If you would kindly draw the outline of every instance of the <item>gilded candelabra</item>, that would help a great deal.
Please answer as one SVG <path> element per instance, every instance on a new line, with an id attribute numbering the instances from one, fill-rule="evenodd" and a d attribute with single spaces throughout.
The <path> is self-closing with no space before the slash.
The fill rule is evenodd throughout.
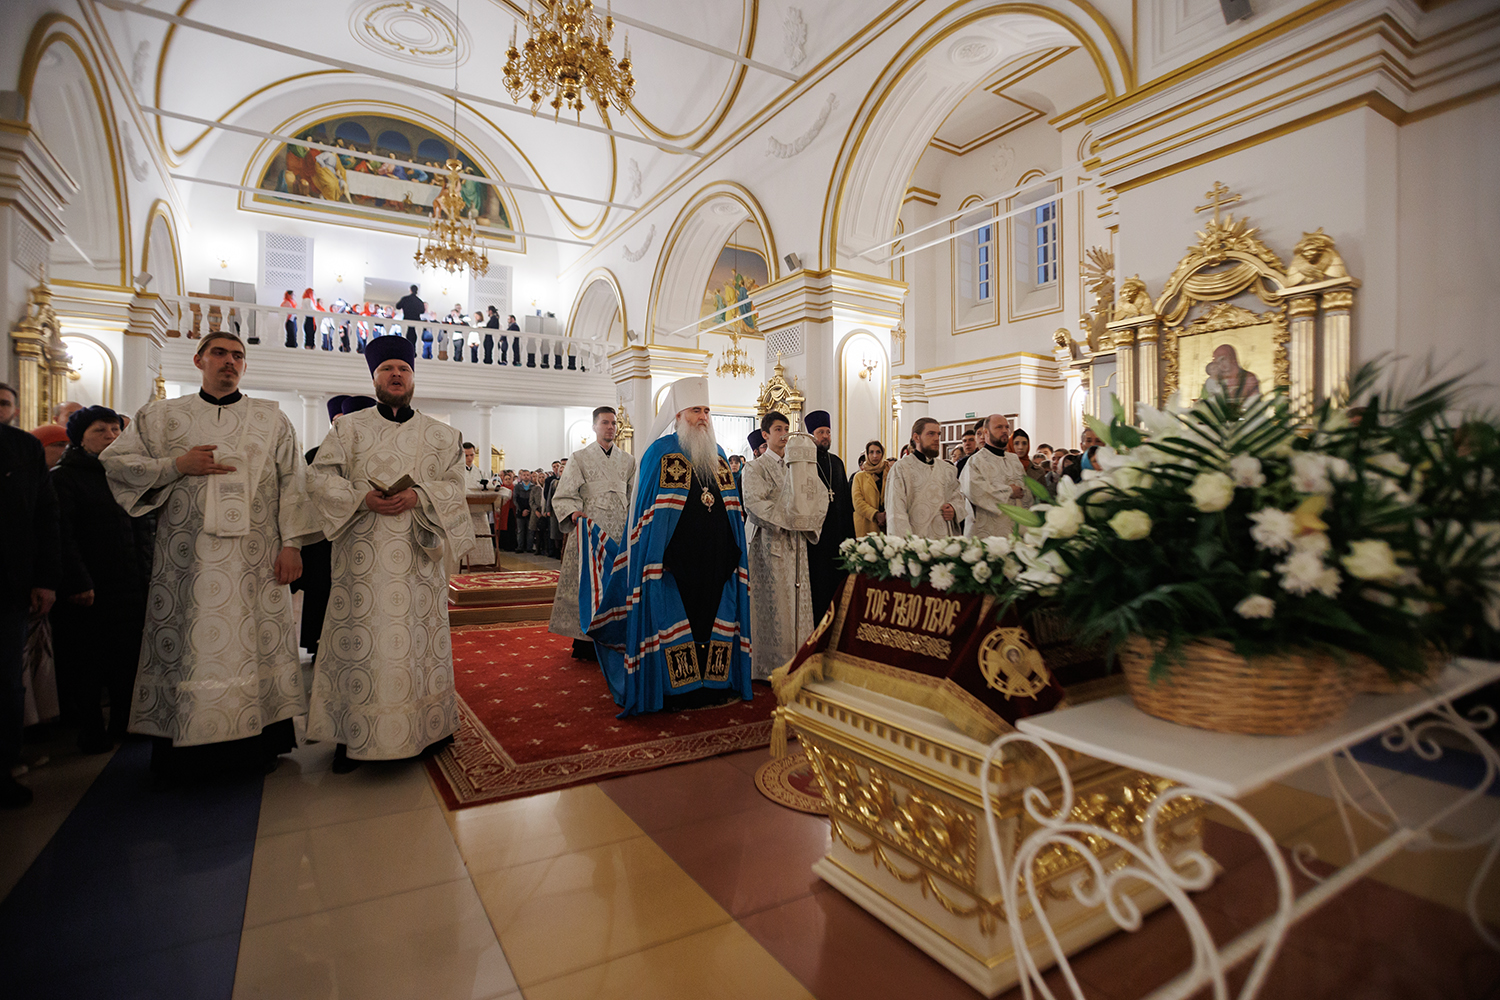
<path id="1" fill-rule="evenodd" d="M 756 374 L 754 367 L 750 364 L 749 355 L 740 346 L 738 333 L 729 333 L 731 345 L 725 349 L 716 371 L 717 376 L 734 378 L 743 377 L 752 377 Z"/>
<path id="2" fill-rule="evenodd" d="M 450 272 L 460 272 L 467 268 L 477 277 L 486 274 L 489 266 L 487 251 L 477 245 L 475 220 L 466 214 L 460 186 L 462 165 L 458 159 L 446 160 L 448 174 L 442 189 L 434 200 L 432 223 L 425 240 L 419 237 L 419 248 L 413 257 L 418 267 L 442 268 Z"/>
<path id="3" fill-rule="evenodd" d="M 529 97 L 534 115 L 544 98 L 550 95 L 555 118 L 566 108 L 581 117 L 587 94 L 607 124 L 610 103 L 623 113 L 635 94 L 627 34 L 622 58 L 616 63 L 609 45 L 615 25 L 609 8 L 602 18 L 591 0 L 541 0 L 540 4 L 529 5 L 526 17 L 528 37 L 518 50 L 516 29 L 513 33 L 503 72 L 504 83 L 514 101 Z"/>

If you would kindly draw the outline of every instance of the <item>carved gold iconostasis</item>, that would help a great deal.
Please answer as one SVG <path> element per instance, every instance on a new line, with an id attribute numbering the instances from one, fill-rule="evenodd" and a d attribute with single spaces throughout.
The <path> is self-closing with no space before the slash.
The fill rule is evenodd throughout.
<path id="1" fill-rule="evenodd" d="M 61 328 L 52 306 L 52 292 L 44 279 L 30 291 L 26 315 L 13 328 L 11 335 L 17 362 L 15 375 L 18 407 L 16 423 L 20 429 L 29 431 L 50 421 L 53 406 L 68 399 L 68 380 L 72 373 L 71 360 L 61 335 Z"/>
<path id="2" fill-rule="evenodd" d="M 1186 406 L 1211 391 L 1225 391 L 1247 398 L 1284 386 L 1299 413 L 1342 391 L 1351 367 L 1351 312 L 1358 281 L 1349 275 L 1332 238 L 1320 228 L 1303 234 L 1288 265 L 1264 242 L 1248 220 L 1223 211 L 1241 198 L 1217 181 L 1194 211 L 1214 213 L 1155 298 L 1138 274 L 1122 280 L 1114 300 L 1113 256 L 1101 251 L 1091 252 L 1088 284 L 1098 303 L 1082 321 L 1086 341 L 1074 341 L 1065 329 L 1055 334 L 1056 356 L 1065 366 L 1085 376 L 1085 385 L 1104 385 L 1092 377 L 1102 365 L 1113 370 L 1113 393 L 1132 417 L 1140 400 L 1158 407 L 1175 396 Z M 1103 417 L 1109 412 L 1103 399 L 1090 408 Z"/>

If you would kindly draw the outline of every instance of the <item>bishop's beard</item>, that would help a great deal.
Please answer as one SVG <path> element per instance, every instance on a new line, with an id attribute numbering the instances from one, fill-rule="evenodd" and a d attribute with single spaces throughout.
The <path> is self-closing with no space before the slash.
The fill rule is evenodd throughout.
<path id="1" fill-rule="evenodd" d="M 711 422 L 701 427 L 682 425 L 678 429 L 679 442 L 692 465 L 700 483 L 706 484 L 715 480 L 718 470 L 719 457 L 717 443 Z"/>

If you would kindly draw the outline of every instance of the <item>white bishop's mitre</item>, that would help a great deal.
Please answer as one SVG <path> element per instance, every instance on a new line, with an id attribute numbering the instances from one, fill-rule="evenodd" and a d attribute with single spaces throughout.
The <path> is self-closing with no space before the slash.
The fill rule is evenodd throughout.
<path id="1" fill-rule="evenodd" d="M 678 413 L 688 408 L 709 406 L 709 386 L 707 377 L 698 376 L 681 379 L 669 385 L 662 400 L 649 440 L 653 441 L 660 437 L 670 429 Z"/>

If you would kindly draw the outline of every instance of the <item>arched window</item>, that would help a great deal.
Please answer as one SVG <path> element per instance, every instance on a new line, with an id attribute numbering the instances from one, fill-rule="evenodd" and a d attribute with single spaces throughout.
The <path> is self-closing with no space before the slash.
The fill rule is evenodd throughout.
<path id="1" fill-rule="evenodd" d="M 418 155 L 423 159 L 433 161 L 440 164 L 445 162 L 449 158 L 450 150 L 446 144 L 438 140 L 429 138 L 422 141 L 418 147 Z"/>
<path id="2" fill-rule="evenodd" d="M 368 147 L 370 142 L 368 131 L 359 123 L 351 121 L 346 121 L 339 124 L 335 131 L 335 137 L 355 146 Z"/>
<path id="3" fill-rule="evenodd" d="M 393 130 L 381 132 L 377 141 L 377 150 L 387 153 L 408 156 L 412 153 L 410 143 L 406 136 Z"/>

